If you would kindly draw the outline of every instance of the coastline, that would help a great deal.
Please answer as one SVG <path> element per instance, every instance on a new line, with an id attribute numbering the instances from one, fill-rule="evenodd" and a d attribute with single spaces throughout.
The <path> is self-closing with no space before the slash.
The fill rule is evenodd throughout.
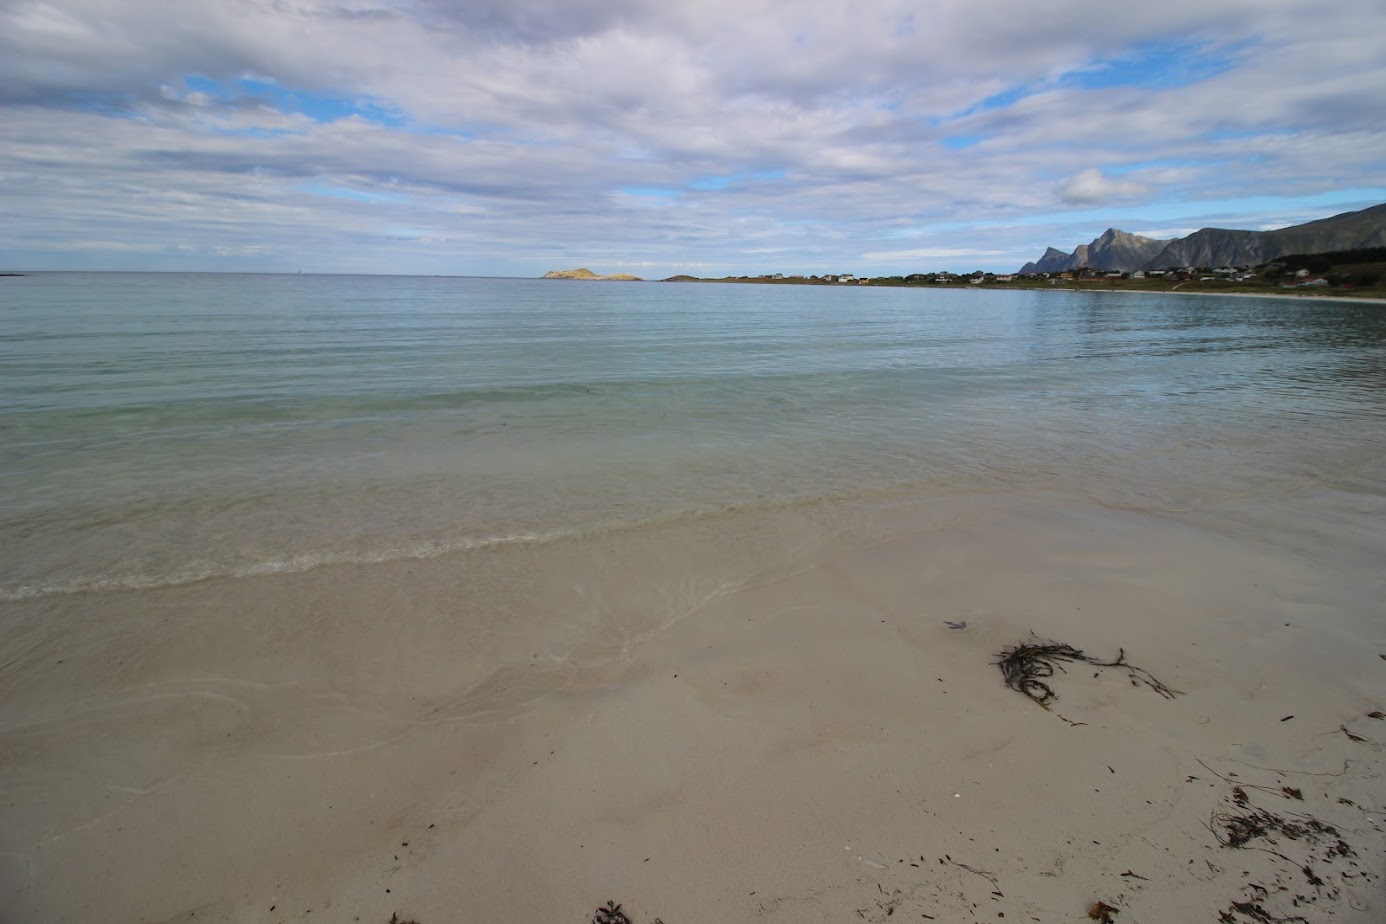
<path id="1" fill-rule="evenodd" d="M 803 277 L 772 278 L 768 277 L 724 278 L 673 277 L 657 281 L 667 283 L 690 283 L 825 287 L 851 289 L 857 288 L 922 289 L 929 291 L 960 291 L 983 292 L 993 291 L 1119 293 L 1157 295 L 1206 295 L 1238 297 L 1313 300 L 1348 303 L 1386 304 L 1386 297 L 1375 295 L 1320 294 L 1316 291 L 1291 293 L 1282 290 L 1270 291 L 1215 291 L 1206 289 L 1174 287 L 1159 288 L 1100 285 L 1085 286 L 995 283 L 983 285 L 975 285 L 956 282 L 942 285 L 872 281 L 864 284 L 852 283 L 843 284 L 809 280 Z"/>
<path id="2" fill-rule="evenodd" d="M 1114 288 L 1108 289 L 1097 288 L 1057 287 L 1037 287 L 1029 287 L 1034 291 L 1058 291 L 1074 293 L 1080 292 L 1128 294 L 1152 294 L 1182 296 L 1207 296 L 1223 298 L 1243 298 L 1270 299 L 1306 302 L 1310 301 L 1343 304 L 1361 304 L 1386 305 L 1386 299 L 1372 296 L 1355 296 L 1278 292 L 1248 292 L 1244 291 L 1222 292 L 1195 289 L 1182 291 L 1173 289 L 1163 290 Z"/>
<path id="3" fill-rule="evenodd" d="M 1262 294 L 1237 292 L 1222 292 L 1193 291 L 1189 292 L 1172 292 L 1168 294 L 1181 294 L 1220 297 L 1244 297 L 1307 301 L 1317 301 L 1352 304 L 1363 304 L 1386 305 L 1386 298 L 1380 298 L 1368 296 L 1359 297 L 1336 295 L 1315 295 L 1280 293 L 1266 293 Z"/>
<path id="4" fill-rule="evenodd" d="M 1141 920 L 1213 919 L 1230 904 L 1302 896 L 1339 921 L 1377 920 L 1386 858 L 1380 796 L 1386 667 L 1373 562 L 1386 554 L 1383 499 L 1323 488 L 1283 497 L 1234 500 L 1183 515 L 1120 509 L 1055 495 L 890 498 L 736 514 L 582 541 L 135 592 L 71 595 L 11 604 L 4 761 L 11 801 L 5 882 L 16 914 L 46 920 L 197 918 L 201 920 L 414 919 L 583 920 L 610 898 L 637 921 L 910 919 L 1077 920 L 1098 900 Z M 994 661 L 1034 632 L 1111 660 L 1119 652 L 1183 695 L 1167 700 L 1113 668 L 1056 673 L 1051 711 L 1006 688 Z M 1209 818 L 1237 809 L 1233 778 L 1265 812 L 1308 814 L 1335 828 L 1351 856 L 1304 838 L 1275 848 L 1295 861 L 1220 845 Z M 1323 539 L 1309 551 L 1290 541 L 1310 522 Z"/>
<path id="5" fill-rule="evenodd" d="M 1189 296 L 1205 296 L 1223 298 L 1271 299 L 1304 302 L 1322 302 L 1348 304 L 1386 305 L 1386 298 L 1371 296 L 1324 295 L 1316 294 L 1292 294 L 1285 292 L 1251 292 L 1247 291 L 1221 292 L 1202 290 L 1170 290 L 1111 288 L 1049 287 L 1034 286 L 1030 287 L 1008 288 L 1007 291 L 1067 292 L 1072 293 Z M 978 289 L 985 291 L 982 287 L 958 286 L 953 288 L 960 291 Z"/>

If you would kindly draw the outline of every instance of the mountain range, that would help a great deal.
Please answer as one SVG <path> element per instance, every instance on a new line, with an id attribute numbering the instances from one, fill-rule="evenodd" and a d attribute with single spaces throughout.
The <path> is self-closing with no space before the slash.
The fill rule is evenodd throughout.
<path id="1" fill-rule="evenodd" d="M 1123 272 L 1190 267 L 1257 266 L 1288 254 L 1308 254 L 1386 246 L 1386 203 L 1367 208 L 1273 231 L 1256 231 L 1204 228 L 1186 237 L 1166 240 L 1148 238 L 1111 228 L 1090 243 L 1078 246 L 1071 254 L 1050 247 L 1038 261 L 1028 263 L 1018 272 L 1025 274 L 1067 271 L 1082 268 Z"/>

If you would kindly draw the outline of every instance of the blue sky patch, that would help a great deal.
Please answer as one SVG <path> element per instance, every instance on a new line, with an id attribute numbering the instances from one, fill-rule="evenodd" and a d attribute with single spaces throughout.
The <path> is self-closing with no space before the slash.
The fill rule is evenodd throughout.
<path id="1" fill-rule="evenodd" d="M 340 186 L 335 186 L 322 183 L 310 183 L 299 187 L 302 191 L 321 196 L 371 203 L 400 203 L 408 201 L 408 197 L 400 194 L 368 192 Z"/>
<path id="2" fill-rule="evenodd" d="M 975 146 L 985 139 L 986 136 L 979 134 L 960 134 L 940 139 L 940 143 L 946 148 L 950 150 L 962 150 Z"/>
<path id="3" fill-rule="evenodd" d="M 1015 86 L 989 96 L 956 114 L 953 118 L 960 119 L 982 112 L 1010 107 L 1025 97 L 1033 94 L 1042 88 L 1042 84 L 1036 83 L 1028 83 Z"/>
<path id="4" fill-rule="evenodd" d="M 1237 62 L 1239 56 L 1251 43 L 1247 42 L 1214 48 L 1205 43 L 1181 41 L 1160 41 L 1139 45 L 1122 54 L 1097 61 L 1093 65 L 1070 72 L 1061 79 L 1060 85 L 1095 90 L 1129 86 L 1152 90 L 1166 90 L 1197 83 L 1230 70 Z"/>
<path id="5" fill-rule="evenodd" d="M 1255 43 L 1249 41 L 1214 47 L 1207 43 L 1183 41 L 1157 41 L 1136 45 L 1122 53 L 1098 59 L 1064 74 L 1056 80 L 1036 80 L 1018 84 L 993 94 L 945 118 L 930 118 L 930 123 L 936 125 L 963 119 L 981 113 L 1009 108 L 1029 96 L 1052 89 L 1100 90 L 1121 87 L 1136 87 L 1148 90 L 1167 90 L 1185 86 L 1214 77 L 1235 67 L 1243 53 Z"/>
<path id="6" fill-rule="evenodd" d="M 381 105 L 367 98 L 291 90 L 273 81 L 250 77 L 243 77 L 228 81 L 220 81 L 201 75 L 184 75 L 183 84 L 191 92 L 200 92 L 220 102 L 232 105 L 250 102 L 261 102 L 283 113 L 302 115 L 318 123 L 327 123 L 354 116 L 388 127 L 403 127 L 408 120 L 399 111 Z"/>

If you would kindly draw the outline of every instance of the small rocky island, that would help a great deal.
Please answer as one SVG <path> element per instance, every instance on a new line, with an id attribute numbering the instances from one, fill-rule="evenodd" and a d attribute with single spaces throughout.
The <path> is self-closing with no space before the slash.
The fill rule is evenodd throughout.
<path id="1" fill-rule="evenodd" d="M 590 280 L 621 281 L 644 281 L 639 277 L 629 274 L 622 273 L 607 275 L 599 275 L 586 268 L 577 268 L 569 270 L 557 270 L 546 272 L 542 278 L 547 279 L 567 279 Z"/>

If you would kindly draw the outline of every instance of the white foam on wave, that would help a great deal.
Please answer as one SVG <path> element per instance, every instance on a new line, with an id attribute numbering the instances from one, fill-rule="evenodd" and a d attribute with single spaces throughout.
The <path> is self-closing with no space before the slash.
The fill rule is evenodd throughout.
<path id="1" fill-rule="evenodd" d="M 582 534 L 589 530 L 569 530 L 546 533 L 530 533 L 467 539 L 447 542 L 429 541 L 374 551 L 301 554 L 242 565 L 202 562 L 190 564 L 171 572 L 74 577 L 70 579 L 35 581 L 0 587 L 0 601 L 12 602 L 56 595 L 154 589 L 187 585 L 213 579 L 255 577 L 304 573 L 321 567 L 355 564 L 379 564 L 393 561 L 434 559 L 448 554 L 515 545 L 539 545 Z"/>
<path id="2" fill-rule="evenodd" d="M 648 517 L 551 530 L 446 540 L 428 540 L 374 550 L 336 551 L 299 554 L 242 564 L 203 561 L 188 564 L 171 571 L 107 575 L 93 575 L 34 581 L 0 586 L 0 602 L 13 602 L 57 595 L 148 590 L 187 585 L 215 579 L 259 577 L 305 573 L 324 566 L 380 564 L 405 560 L 431 560 L 447 555 L 505 547 L 538 546 L 565 540 L 586 539 L 622 532 L 696 521 L 727 514 L 762 512 L 913 493 L 919 485 L 888 487 L 767 498 L 698 509 L 679 509 Z"/>

